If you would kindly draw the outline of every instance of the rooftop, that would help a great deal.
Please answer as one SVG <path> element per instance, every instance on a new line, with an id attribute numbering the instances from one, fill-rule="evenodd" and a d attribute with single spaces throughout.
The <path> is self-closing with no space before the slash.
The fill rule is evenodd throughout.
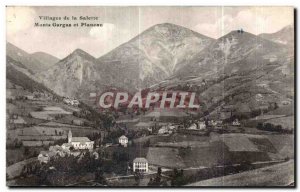
<path id="1" fill-rule="evenodd" d="M 135 158 L 133 161 L 133 163 L 139 162 L 143 162 L 148 163 L 147 159 L 142 157 L 137 157 L 139 158 Z"/>
<path id="2" fill-rule="evenodd" d="M 118 138 L 126 139 L 128 138 L 124 135 L 123 135 L 120 137 Z"/>
<path id="3" fill-rule="evenodd" d="M 189 116 L 183 111 L 182 111 L 174 109 L 157 109 L 151 112 L 144 116 L 149 117 L 157 117 L 155 118 L 162 117 L 184 117 Z"/>
<path id="4" fill-rule="evenodd" d="M 156 124 L 153 122 L 140 122 L 134 125 L 136 127 L 148 127 L 153 126 Z"/>
<path id="5" fill-rule="evenodd" d="M 91 142 L 89 141 L 91 140 L 86 137 L 72 137 L 72 142 Z"/>

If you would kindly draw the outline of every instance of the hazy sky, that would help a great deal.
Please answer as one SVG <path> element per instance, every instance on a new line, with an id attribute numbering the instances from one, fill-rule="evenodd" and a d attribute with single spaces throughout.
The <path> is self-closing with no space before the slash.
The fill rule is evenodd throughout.
<path id="1" fill-rule="evenodd" d="M 98 57 L 106 53 L 121 44 L 126 42 L 153 25 L 166 22 L 184 26 L 209 37 L 216 38 L 220 37 L 237 28 L 242 28 L 246 31 L 255 34 L 276 32 L 287 25 L 293 24 L 293 7 L 8 7 L 6 11 L 7 13 L 7 40 L 22 49 L 30 53 L 41 51 L 51 54 L 59 58 L 63 58 L 77 48 L 83 49 L 92 55 Z M 64 17 L 65 16 L 95 16 L 100 19 L 97 21 L 87 21 L 87 23 L 103 23 L 103 27 L 77 27 L 79 28 L 34 27 L 34 23 L 54 23 L 51 21 L 41 21 L 38 16 Z M 57 21 L 57 23 L 81 23 L 82 21 Z"/>

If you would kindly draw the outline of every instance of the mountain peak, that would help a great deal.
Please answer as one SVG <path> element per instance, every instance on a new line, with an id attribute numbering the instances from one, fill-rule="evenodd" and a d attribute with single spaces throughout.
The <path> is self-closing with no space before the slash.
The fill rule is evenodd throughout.
<path id="1" fill-rule="evenodd" d="M 175 27 L 184 28 L 184 27 L 174 24 L 170 23 L 160 23 L 153 26 L 154 27 Z"/>
<path id="2" fill-rule="evenodd" d="M 146 34 L 152 33 L 163 35 L 163 36 L 172 38 L 175 37 L 176 39 L 185 38 L 188 36 L 195 36 L 199 38 L 214 40 L 212 38 L 208 37 L 190 29 L 176 24 L 170 23 L 160 23 L 155 25 L 154 25 L 143 32 L 140 36 L 142 36 Z"/>
<path id="3" fill-rule="evenodd" d="M 271 41 L 277 43 L 281 44 L 286 45 L 291 48 L 295 47 L 294 46 L 294 26 L 292 25 L 287 25 L 278 31 L 274 33 L 263 33 L 259 35 L 259 36 L 263 38 Z"/>
<path id="4" fill-rule="evenodd" d="M 89 54 L 81 49 L 78 48 L 76 49 L 71 53 L 74 54 L 88 54 L 89 56 Z"/>
<path id="5" fill-rule="evenodd" d="M 257 36 L 253 34 L 246 31 L 239 32 L 241 31 L 238 30 L 232 30 L 232 31 L 225 35 L 220 38 L 231 36 L 234 36 L 239 37 L 237 36 L 244 37 L 255 37 Z"/>
<path id="6" fill-rule="evenodd" d="M 288 32 L 293 30 L 294 28 L 292 24 L 291 24 L 289 25 L 288 25 L 284 27 L 280 30 L 277 32 Z"/>
<path id="7" fill-rule="evenodd" d="M 71 54 L 66 57 L 67 58 L 78 56 L 81 57 L 91 60 L 95 60 L 95 57 L 94 57 L 88 53 L 81 49 L 78 48 L 74 50 Z"/>

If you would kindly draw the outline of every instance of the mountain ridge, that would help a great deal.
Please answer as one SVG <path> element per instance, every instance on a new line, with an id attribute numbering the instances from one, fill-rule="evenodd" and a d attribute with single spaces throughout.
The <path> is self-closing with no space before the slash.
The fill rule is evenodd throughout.
<path id="1" fill-rule="evenodd" d="M 16 61 L 20 62 L 24 65 L 29 69 L 35 73 L 41 72 L 51 66 L 48 65 L 50 64 L 55 64 L 53 63 L 45 62 L 41 61 L 40 55 L 36 56 L 38 55 L 36 53 L 30 54 L 16 46 L 9 42 L 7 42 L 6 45 L 6 54 Z M 43 54 L 42 58 L 43 57 L 46 55 L 47 55 L 47 57 L 55 58 L 55 57 L 47 53 L 42 52 L 38 52 Z"/>

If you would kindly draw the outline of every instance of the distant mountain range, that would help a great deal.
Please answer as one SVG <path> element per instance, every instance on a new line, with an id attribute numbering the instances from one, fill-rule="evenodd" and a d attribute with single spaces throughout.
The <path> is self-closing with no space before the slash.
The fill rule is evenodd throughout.
<path id="1" fill-rule="evenodd" d="M 58 94 L 63 96 L 76 97 L 82 98 L 86 93 L 87 97 L 90 91 L 95 91 L 96 87 L 92 87 L 102 79 L 102 71 L 96 68 L 97 64 L 97 60 L 92 56 L 82 50 L 78 49 L 48 69 L 35 75 L 39 81 L 49 87 L 53 90 Z"/>
<path id="2" fill-rule="evenodd" d="M 143 32 L 138 36 L 116 48 L 107 54 L 99 58 L 98 57 L 99 66 L 107 72 L 105 78 L 114 85 L 123 87 L 123 83 L 130 84 L 136 89 L 149 87 L 151 85 L 167 78 L 184 68 L 184 64 L 189 62 L 193 57 L 214 41 L 214 40 L 191 30 L 180 26 L 168 23 L 159 24 L 152 27 Z"/>
<path id="3" fill-rule="evenodd" d="M 254 35 L 247 32 L 240 33 L 233 31 L 217 39 L 213 39 L 186 28 L 168 23 L 153 26 L 132 39 L 99 58 L 95 58 L 82 50 L 78 49 L 59 62 L 57 58 L 45 53 L 40 53 L 29 54 L 7 42 L 7 56 L 12 60 L 22 63 L 28 71 L 28 75 L 33 79 L 42 83 L 60 95 L 86 99 L 90 92 L 96 92 L 111 86 L 131 91 L 147 88 L 155 89 L 168 88 L 187 88 L 196 90 L 200 93 L 201 100 L 205 103 L 207 108 L 213 108 L 214 104 L 249 103 L 254 107 L 270 102 L 288 100 L 293 98 L 294 94 L 293 86 L 294 74 L 294 54 L 291 48 L 294 44 L 293 35 L 293 27 L 289 26 L 273 34 Z"/>
<path id="4" fill-rule="evenodd" d="M 105 55 L 97 59 L 85 52 L 81 50 L 77 50 L 47 70 L 37 74 L 36 77 L 43 83 L 51 88 L 59 94 L 67 96 L 82 96 L 88 92 L 101 90 L 104 87 L 119 87 L 131 91 L 146 88 L 169 77 L 184 67 L 183 62 L 187 61 L 200 52 L 215 40 L 183 27 L 167 23 L 153 26 L 128 42 L 121 45 Z"/>
<path id="5" fill-rule="evenodd" d="M 7 56 L 6 63 L 6 78 L 9 82 L 22 87 L 24 89 L 32 92 L 37 91 L 47 93 L 53 93 L 53 91 L 48 88 L 44 85 L 38 82 L 33 75 L 33 72 L 26 67 L 26 66 L 19 62 L 12 59 L 11 57 Z"/>
<path id="6" fill-rule="evenodd" d="M 43 52 L 39 52 L 31 54 L 30 54 L 10 43 L 6 43 L 6 55 L 10 57 L 12 59 L 21 63 L 34 73 L 37 73 L 43 71 L 47 69 L 58 62 L 60 60 L 59 59 L 49 54 Z"/>
<path id="7" fill-rule="evenodd" d="M 290 47 L 290 46 L 294 47 L 294 27 L 292 25 L 288 25 L 277 32 L 269 34 L 265 33 L 258 35 L 261 37 L 277 43 L 283 44 Z"/>

